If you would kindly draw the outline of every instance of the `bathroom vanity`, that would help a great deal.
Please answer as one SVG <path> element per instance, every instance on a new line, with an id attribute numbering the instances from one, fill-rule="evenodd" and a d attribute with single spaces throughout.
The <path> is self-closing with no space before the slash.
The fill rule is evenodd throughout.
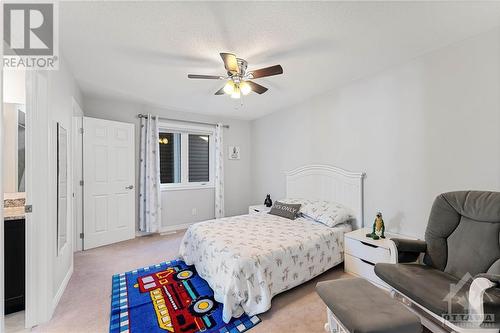
<path id="1" fill-rule="evenodd" d="M 25 218 L 24 203 L 25 201 L 20 194 L 18 198 L 4 200 L 4 248 L 5 254 L 4 258 L 5 286 L 5 314 L 11 313 L 24 310 L 25 306 Z"/>

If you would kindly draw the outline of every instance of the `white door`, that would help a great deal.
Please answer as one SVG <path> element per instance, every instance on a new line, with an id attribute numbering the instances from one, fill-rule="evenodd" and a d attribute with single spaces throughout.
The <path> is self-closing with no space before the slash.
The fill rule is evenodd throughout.
<path id="1" fill-rule="evenodd" d="M 50 220 L 51 203 L 55 202 L 56 198 L 48 198 L 47 191 L 49 184 L 55 184 L 55 173 L 54 169 L 55 161 L 51 161 L 47 156 L 55 156 L 54 146 L 56 142 L 49 139 L 55 137 L 55 132 L 51 132 L 49 117 L 48 97 L 49 87 L 47 71 L 26 71 L 26 166 L 25 170 L 26 184 L 26 204 L 33 206 L 33 212 L 26 215 L 25 225 L 26 229 L 26 296 L 25 327 L 30 328 L 50 319 L 53 301 L 53 295 L 50 288 L 52 285 L 48 269 L 56 252 L 55 238 L 56 230 Z M 47 173 L 53 175 L 48 179 Z"/>
<path id="2" fill-rule="evenodd" d="M 74 244 L 73 251 L 79 251 L 83 250 L 83 240 L 81 236 L 83 233 L 83 168 L 82 164 L 83 152 L 83 138 L 81 130 L 83 129 L 83 117 L 81 116 L 73 116 L 72 132 L 73 146 L 72 158 L 73 162 L 73 177 L 72 181 L 73 191 L 73 218 L 74 224 L 73 228 L 74 240 Z"/>
<path id="3" fill-rule="evenodd" d="M 134 238 L 135 234 L 135 163 L 134 159 L 135 153 L 134 128 L 133 124 L 83 117 L 83 147 L 84 203 L 84 225 L 83 248 L 88 249 L 129 239 Z"/>

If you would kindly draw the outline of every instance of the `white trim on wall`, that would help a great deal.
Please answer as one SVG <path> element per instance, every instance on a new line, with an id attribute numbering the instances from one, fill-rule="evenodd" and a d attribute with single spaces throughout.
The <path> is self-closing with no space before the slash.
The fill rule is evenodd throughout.
<path id="1" fill-rule="evenodd" d="M 73 273 L 74 268 L 73 263 L 72 263 L 69 270 L 68 271 L 55 296 L 52 301 L 52 309 L 55 310 L 66 288 Z"/>
<path id="2" fill-rule="evenodd" d="M 83 239 L 80 238 L 80 234 L 83 233 L 83 188 L 80 181 L 83 181 L 83 136 L 81 130 L 83 127 L 83 122 L 82 118 L 84 114 L 80 106 L 73 96 L 72 101 L 73 114 L 72 123 L 72 143 L 73 175 L 72 183 L 73 193 L 73 228 L 73 236 L 74 242 L 73 251 L 81 251 L 83 247 Z"/>
<path id="3" fill-rule="evenodd" d="M 161 185 L 160 190 L 163 192 L 174 191 L 187 190 L 191 190 L 206 189 L 215 188 L 215 185 L 213 183 L 201 184 L 196 183 L 192 183 L 188 185 L 184 184 L 171 184 L 167 185 L 163 184 Z"/>
<path id="4" fill-rule="evenodd" d="M 162 226 L 160 229 L 160 234 L 175 232 L 187 229 L 188 228 L 192 225 L 198 222 L 190 222 L 192 223 L 188 223 L 170 226 Z"/>

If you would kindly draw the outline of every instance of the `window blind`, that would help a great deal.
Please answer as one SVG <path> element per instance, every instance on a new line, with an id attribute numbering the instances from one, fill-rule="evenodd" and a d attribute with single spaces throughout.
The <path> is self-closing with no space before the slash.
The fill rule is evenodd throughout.
<path id="1" fill-rule="evenodd" d="M 189 182 L 209 182 L 209 136 L 205 135 L 189 134 L 188 140 L 189 163 Z"/>

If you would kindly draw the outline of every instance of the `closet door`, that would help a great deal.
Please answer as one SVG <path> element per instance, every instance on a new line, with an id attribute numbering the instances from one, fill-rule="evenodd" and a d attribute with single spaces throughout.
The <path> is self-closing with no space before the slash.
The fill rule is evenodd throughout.
<path id="1" fill-rule="evenodd" d="M 84 214 L 84 225 L 83 248 L 88 249 L 129 239 L 134 238 L 135 234 L 135 154 L 134 125 L 130 124 L 93 118 L 83 117 L 83 136 Z"/>

